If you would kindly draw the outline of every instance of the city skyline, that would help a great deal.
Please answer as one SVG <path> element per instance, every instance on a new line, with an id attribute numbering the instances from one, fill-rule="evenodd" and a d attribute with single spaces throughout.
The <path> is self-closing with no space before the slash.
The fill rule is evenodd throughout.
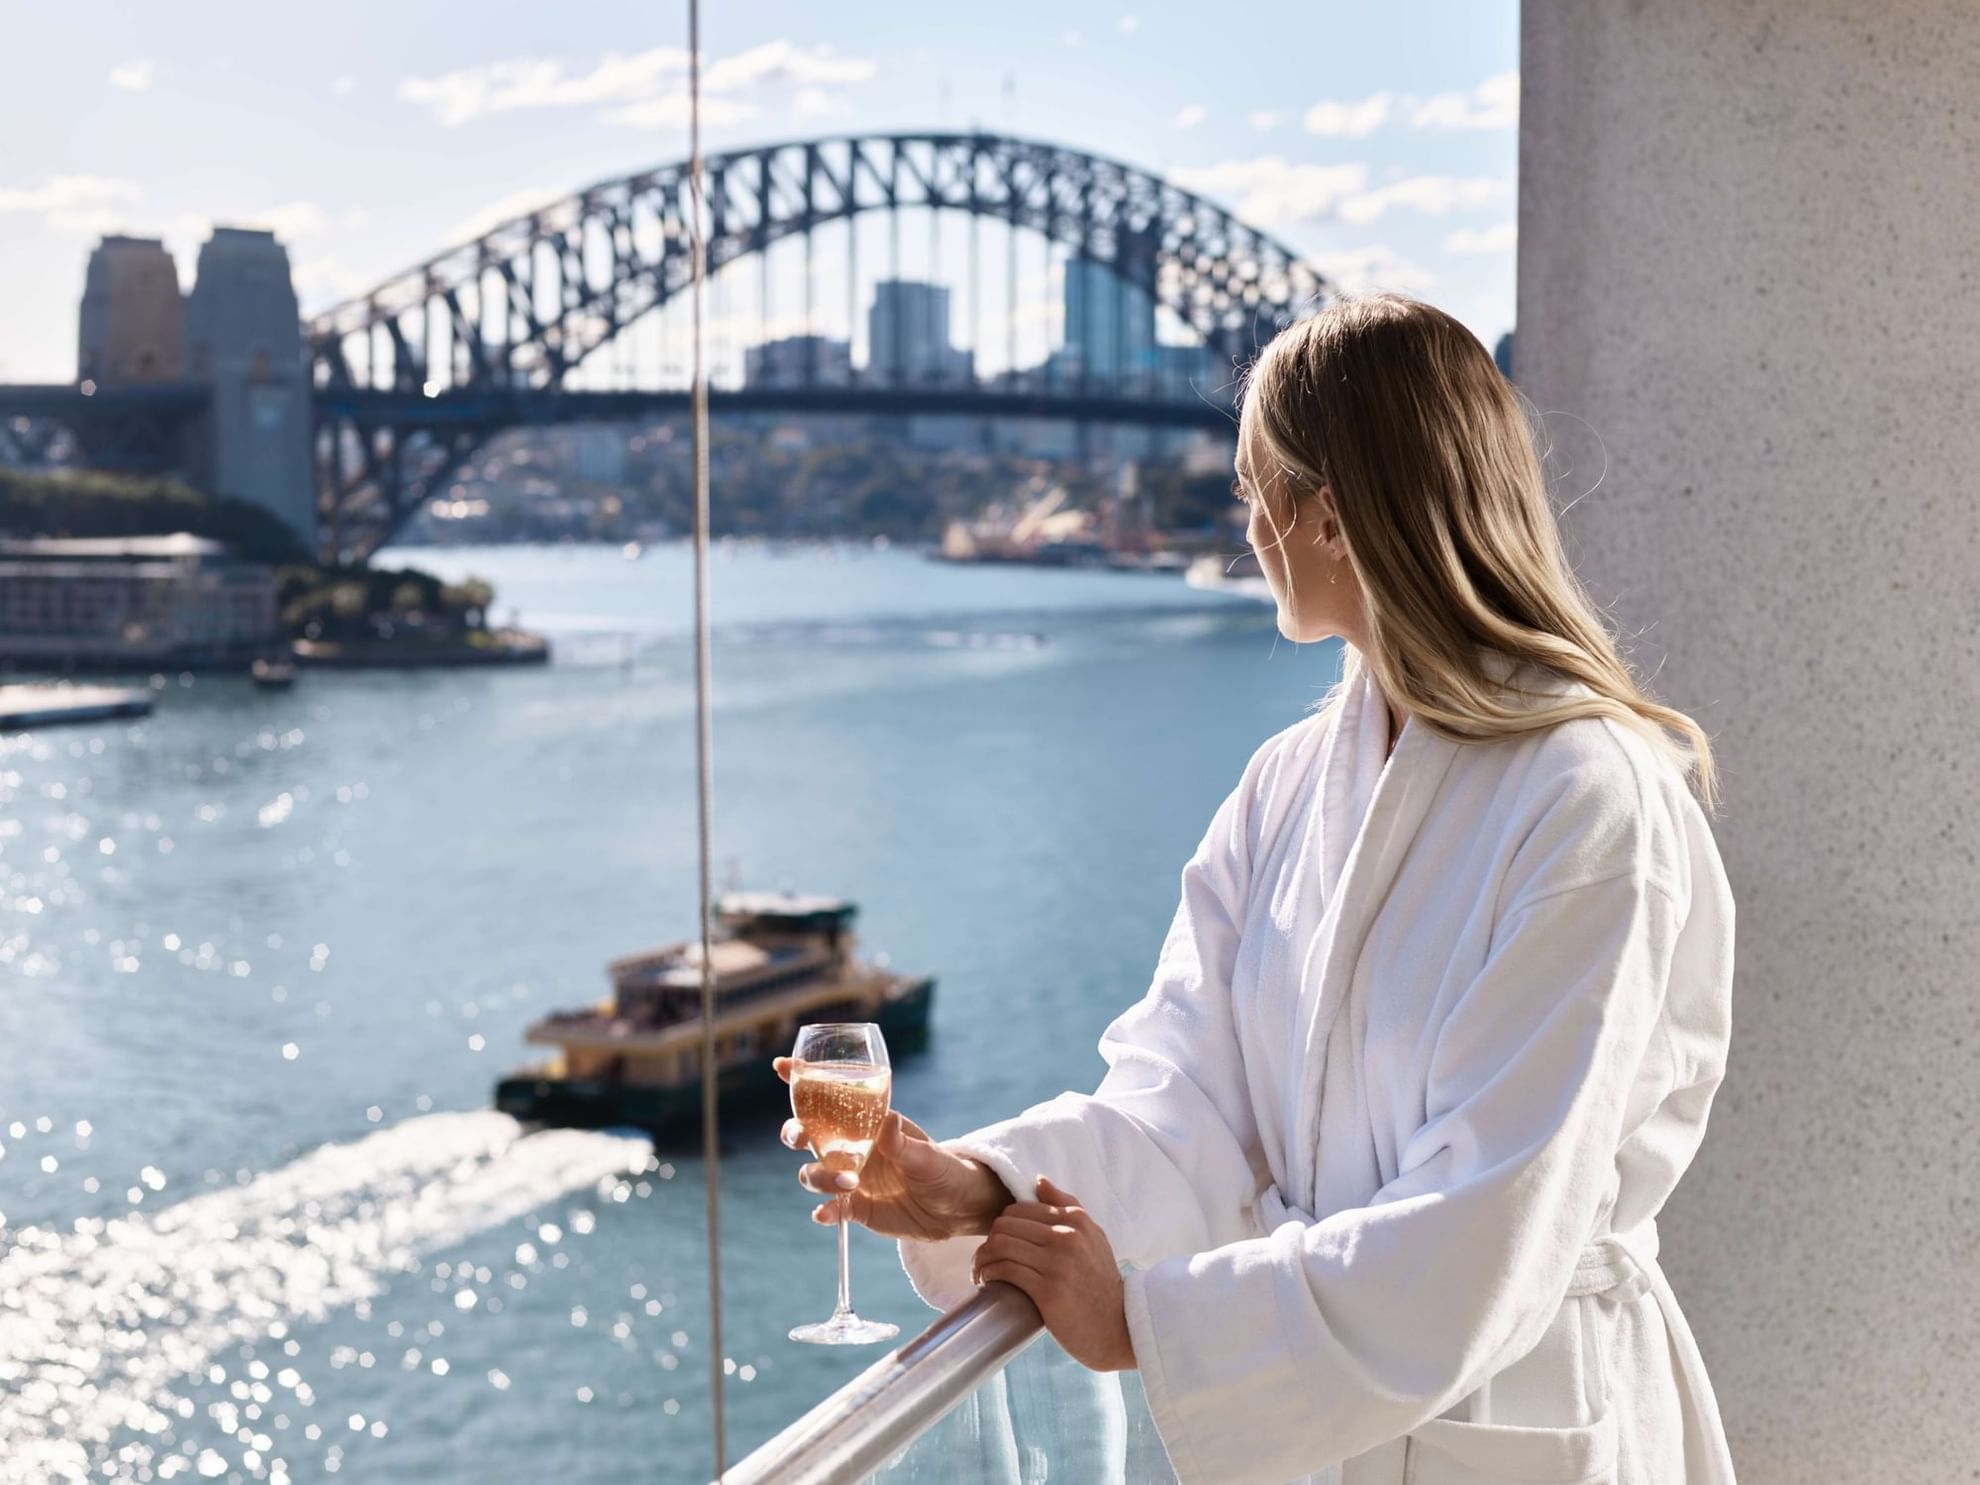
<path id="1" fill-rule="evenodd" d="M 89 250 L 103 232 L 162 236 L 184 281 L 213 224 L 273 227 L 290 249 L 304 313 L 322 309 L 480 229 L 601 179 L 685 154 L 680 35 L 595 14 L 573 17 L 504 16 L 499 42 L 416 10 L 369 27 L 367 6 L 353 6 L 349 36 L 297 39 L 225 22 L 246 7 L 216 3 L 196 31 L 130 7 L 89 28 L 55 13 L 25 17 L 27 51 L 49 60 L 0 102 L 0 126 L 38 146 L 0 168 L 0 380 L 69 380 L 76 372 L 76 317 Z M 1256 33 L 1232 31 L 1211 47 L 1169 13 L 1115 6 L 1037 8 L 1036 22 L 977 32 L 973 19 L 881 6 L 825 19 L 792 4 L 768 3 L 708 25 L 704 63 L 709 147 L 895 127 L 985 127 L 1113 154 L 1218 201 L 1287 242 L 1344 287 L 1397 287 L 1443 304 L 1490 344 L 1511 325 L 1518 13 L 1513 5 L 1439 4 L 1414 27 L 1341 8 L 1322 17 L 1280 10 L 1270 32 L 1325 34 L 1331 50 L 1259 48 Z M 1227 43 L 1229 72 L 1202 68 Z"/>

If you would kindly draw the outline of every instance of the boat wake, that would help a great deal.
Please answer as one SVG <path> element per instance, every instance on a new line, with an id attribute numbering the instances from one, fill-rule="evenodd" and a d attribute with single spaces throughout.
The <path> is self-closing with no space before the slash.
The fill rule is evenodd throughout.
<path id="1" fill-rule="evenodd" d="M 348 1143 L 327 1145 L 241 1186 L 194 1197 L 155 1213 L 77 1222 L 74 1231 L 24 1230 L 0 1264 L 0 1482 L 83 1481 L 102 1468 L 102 1449 L 112 1438 L 151 1436 L 163 1442 L 187 1412 L 173 1387 L 230 1345 L 269 1338 L 381 1292 L 388 1278 L 428 1251 L 522 1216 L 567 1193 L 646 1166 L 651 1145 L 641 1136 L 555 1129 L 527 1135 L 506 1114 L 471 1112 L 422 1116 Z"/>

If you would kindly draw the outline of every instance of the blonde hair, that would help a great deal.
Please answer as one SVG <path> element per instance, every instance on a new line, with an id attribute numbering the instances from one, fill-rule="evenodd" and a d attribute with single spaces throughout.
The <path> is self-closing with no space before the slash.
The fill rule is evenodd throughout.
<path id="1" fill-rule="evenodd" d="M 1330 492 L 1366 610 L 1368 652 L 1349 647 L 1348 680 L 1366 664 L 1386 696 L 1440 734 L 1458 741 L 1481 741 L 1534 732 L 1577 717 L 1606 717 L 1633 728 L 1687 776 L 1707 810 L 1717 807 L 1716 773 L 1707 734 L 1689 716 L 1655 701 L 1637 680 L 1567 559 L 1525 405 L 1476 337 L 1447 313 L 1405 295 L 1374 293 L 1338 299 L 1267 344 L 1247 374 L 1243 408 L 1296 503 L 1325 485 Z M 1517 684 L 1520 663 L 1587 688 L 1587 694 L 1533 690 Z M 1494 675 L 1493 655 L 1513 664 Z"/>

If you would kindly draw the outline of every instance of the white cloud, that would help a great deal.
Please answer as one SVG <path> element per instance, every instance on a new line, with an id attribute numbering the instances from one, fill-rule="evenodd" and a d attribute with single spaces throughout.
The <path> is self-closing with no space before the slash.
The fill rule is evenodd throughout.
<path id="1" fill-rule="evenodd" d="M 1304 116 L 1304 125 L 1308 132 L 1327 137 L 1362 137 L 1372 132 L 1389 119 L 1393 101 L 1389 92 L 1379 92 L 1359 101 L 1323 100 L 1312 105 Z"/>
<path id="2" fill-rule="evenodd" d="M 1385 245 L 1374 244 L 1359 248 L 1309 255 L 1308 261 L 1342 290 L 1352 293 L 1381 288 L 1418 294 L 1433 289 L 1438 281 L 1434 274 Z"/>
<path id="3" fill-rule="evenodd" d="M 478 239 L 495 228 L 567 197 L 569 191 L 542 186 L 519 189 L 489 203 L 447 229 L 443 239 L 450 244 L 469 242 Z"/>
<path id="4" fill-rule="evenodd" d="M 1409 116 L 1412 126 L 1466 129 L 1504 129 L 1516 127 L 1519 115 L 1519 74 L 1515 71 L 1493 75 L 1469 93 L 1451 92 L 1434 95 L 1417 104 Z"/>
<path id="5" fill-rule="evenodd" d="M 559 59 L 521 58 L 470 67 L 432 77 L 403 78 L 397 92 L 401 100 L 425 106 L 442 126 L 453 127 L 493 115 L 520 110 L 609 106 L 605 121 L 639 127 L 672 126 L 686 121 L 687 52 L 662 46 L 628 56 L 609 52 L 588 68 L 573 70 Z M 840 56 L 827 47 L 802 48 L 786 40 L 776 40 L 705 63 L 701 77 L 704 122 L 717 125 L 752 116 L 755 106 L 731 96 L 775 85 L 810 88 L 870 81 L 877 67 L 870 59 Z"/>
<path id="6" fill-rule="evenodd" d="M 1511 182 L 1501 179 L 1416 176 L 1352 195 L 1340 203 L 1338 216 L 1354 224 L 1370 223 L 1394 208 L 1404 208 L 1439 216 L 1453 209 L 1493 204 L 1511 193 Z"/>
<path id="7" fill-rule="evenodd" d="M 328 218 L 321 208 L 309 201 L 294 201 L 243 214 L 229 220 L 227 225 L 232 225 L 270 230 L 285 243 L 321 233 L 328 224 Z"/>
<path id="8" fill-rule="evenodd" d="M 856 84 L 871 80 L 877 65 L 869 59 L 837 56 L 829 47 L 801 48 L 786 40 L 775 40 L 706 65 L 702 78 L 703 92 L 724 93 L 775 81 L 796 84 Z"/>
<path id="9" fill-rule="evenodd" d="M 120 89 L 136 92 L 149 91 L 157 77 L 158 63 L 152 59 L 134 59 L 113 67 L 107 77 L 111 85 Z"/>
<path id="10" fill-rule="evenodd" d="M 42 217 L 48 226 L 61 230 L 98 234 L 138 230 L 132 224 L 144 192 L 135 182 L 87 175 L 46 176 L 38 185 L 0 188 L 0 215 L 14 214 Z"/>
<path id="11" fill-rule="evenodd" d="M 348 96 L 356 90 L 357 84 L 355 77 L 345 75 L 337 77 L 332 83 L 331 88 L 333 95 L 339 97 Z"/>
<path id="12" fill-rule="evenodd" d="M 1117 25 L 1119 31 L 1124 34 L 1134 33 L 1140 25 L 1139 17 L 1132 14 L 1124 14 L 1119 19 Z"/>
<path id="13" fill-rule="evenodd" d="M 1270 131 L 1280 126 L 1285 116 L 1282 112 L 1261 110 L 1248 113 L 1248 121 L 1252 128 L 1261 131 Z"/>
<path id="14" fill-rule="evenodd" d="M 600 115 L 604 122 L 642 129 L 685 129 L 690 121 L 690 99 L 684 91 L 664 95 L 610 110 Z M 701 119 L 704 127 L 726 127 L 756 116 L 758 109 L 747 101 L 703 96 L 701 108 Z"/>
<path id="15" fill-rule="evenodd" d="M 307 305 L 330 304 L 354 298 L 373 287 L 375 281 L 355 271 L 334 254 L 310 258 L 298 258 L 293 262 L 292 277 L 298 297 Z"/>
<path id="16" fill-rule="evenodd" d="M 1368 169 L 1364 164 L 1322 165 L 1290 162 L 1274 155 L 1246 161 L 1227 161 L 1213 166 L 1172 170 L 1168 177 L 1178 186 L 1226 204 L 1244 221 L 1258 227 L 1324 219 L 1335 215 L 1342 202 L 1366 190 Z"/>
<path id="17" fill-rule="evenodd" d="M 1444 239 L 1443 247 L 1446 252 L 1457 254 L 1491 254 L 1515 249 L 1517 241 L 1517 224 L 1511 220 L 1484 229 L 1460 228 Z"/>
<path id="18" fill-rule="evenodd" d="M 1062 41 L 1066 47 L 1077 47 L 1081 45 L 1083 40 L 1082 33 L 1077 30 L 1068 30 L 1063 33 Z"/>
<path id="19" fill-rule="evenodd" d="M 1200 104 L 1193 104 L 1180 109 L 1173 122 L 1178 129 L 1191 129 L 1202 123 L 1208 116 L 1207 106 Z"/>
<path id="20" fill-rule="evenodd" d="M 40 185 L 27 187 L 0 187 L 0 211 L 34 214 L 53 214 L 139 199 L 143 192 L 134 182 L 84 175 L 47 177 Z"/>

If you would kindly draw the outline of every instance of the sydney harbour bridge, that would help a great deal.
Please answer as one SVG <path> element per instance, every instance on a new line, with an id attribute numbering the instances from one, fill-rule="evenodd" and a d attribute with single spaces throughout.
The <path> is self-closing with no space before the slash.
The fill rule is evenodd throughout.
<path id="1" fill-rule="evenodd" d="M 1049 143 L 978 132 L 855 135 L 744 148 L 704 160 L 704 219 L 715 410 L 1016 418 L 1229 431 L 1237 371 L 1277 327 L 1328 295 L 1332 287 L 1288 248 L 1214 204 L 1130 165 Z M 299 373 L 318 547 L 328 556 L 364 559 L 499 433 L 524 426 L 643 417 L 687 406 L 685 334 L 693 248 L 690 167 L 681 161 L 598 184 L 494 226 L 301 325 Z M 66 434 L 80 462 L 167 472 L 220 393 L 193 378 L 163 382 L 0 388 L 0 458 L 30 456 Z M 1058 346 L 1044 335 L 1053 272 L 1066 291 Z M 962 345 L 949 345 L 950 297 L 961 301 Z M 859 338 L 861 301 L 880 295 Z"/>

